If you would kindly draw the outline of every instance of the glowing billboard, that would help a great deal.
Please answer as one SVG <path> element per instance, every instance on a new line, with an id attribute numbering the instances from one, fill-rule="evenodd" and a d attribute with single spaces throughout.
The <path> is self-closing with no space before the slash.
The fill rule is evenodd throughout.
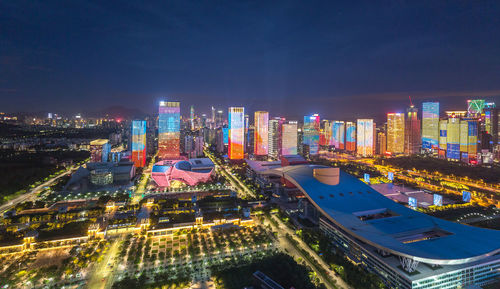
<path id="1" fill-rule="evenodd" d="M 369 184 L 370 182 L 370 175 L 368 173 L 364 173 L 364 182 Z"/>
<path id="2" fill-rule="evenodd" d="M 433 197 L 433 205 L 436 206 L 442 206 L 443 204 L 443 199 L 442 195 L 436 194 L 434 194 Z"/>
<path id="3" fill-rule="evenodd" d="M 229 124 L 228 141 L 229 141 L 228 152 L 229 159 L 244 159 L 244 142 L 245 122 L 244 107 L 230 107 L 229 109 L 228 120 Z"/>
<path id="4" fill-rule="evenodd" d="M 394 173 L 392 172 L 388 172 L 388 174 L 387 178 L 391 181 L 395 180 L 394 179 Z"/>
<path id="5" fill-rule="evenodd" d="M 462 198 L 463 202 L 466 202 L 467 203 L 471 201 L 471 193 L 467 191 L 462 191 Z"/>
<path id="6" fill-rule="evenodd" d="M 408 200 L 408 205 L 412 208 L 417 208 L 417 199 L 413 197 L 409 197 Z"/>

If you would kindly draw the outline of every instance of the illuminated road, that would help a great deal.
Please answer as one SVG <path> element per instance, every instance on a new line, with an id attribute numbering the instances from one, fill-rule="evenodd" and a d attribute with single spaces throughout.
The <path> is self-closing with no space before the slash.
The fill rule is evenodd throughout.
<path id="1" fill-rule="evenodd" d="M 92 275 L 88 283 L 88 289 L 107 289 L 111 288 L 114 282 L 116 269 L 117 269 L 118 265 L 115 260 L 119 258 L 115 258 L 118 254 L 120 242 L 123 240 L 123 236 L 115 239 L 111 245 L 101 261 L 95 267 L 92 273 Z"/>
<path id="2" fill-rule="evenodd" d="M 68 170 L 54 177 L 40 185 L 32 189 L 28 192 L 22 195 L 21 195 L 1 206 L 0 207 L 0 214 L 2 214 L 7 211 L 14 207 L 18 204 L 27 201 L 33 201 L 37 195 L 37 194 L 43 190 L 43 188 L 51 185 L 57 180 L 62 177 L 67 175 L 74 171 L 76 168 L 71 166 Z"/>
<path id="3" fill-rule="evenodd" d="M 212 153 L 205 149 L 205 153 L 211 160 L 215 165 L 218 170 L 222 173 L 231 184 L 236 191 L 244 196 L 250 196 L 255 198 L 256 197 L 255 193 L 251 190 L 247 188 L 247 186 L 231 173 L 227 171 L 229 170 L 227 168 L 224 164 L 221 164 L 220 160 L 213 156 Z"/>
<path id="4" fill-rule="evenodd" d="M 148 184 L 152 170 L 152 168 L 156 161 L 156 155 L 154 155 L 151 160 L 147 167 L 144 167 L 143 170 L 141 182 L 138 185 L 135 191 L 134 196 L 132 200 L 132 204 L 138 203 L 142 198 L 144 193 L 146 192 L 146 187 Z"/>
<path id="5" fill-rule="evenodd" d="M 265 219 L 278 233 L 278 237 L 280 244 L 280 248 L 286 249 L 287 253 L 295 257 L 295 258 L 300 257 L 307 263 L 310 268 L 314 270 L 316 274 L 321 281 L 327 288 L 341 288 L 352 289 L 349 285 L 344 282 L 334 271 L 332 271 L 328 264 L 321 259 L 314 251 L 310 249 L 308 245 L 304 243 L 301 239 L 297 237 L 293 231 L 285 225 L 277 218 L 271 216 L 272 219 L 278 223 L 278 227 L 275 226 L 274 223 L 269 220 L 267 216 L 264 215 Z M 289 234 L 293 239 L 297 241 L 300 248 L 308 253 L 328 274 L 327 278 L 335 281 L 335 287 L 334 287 L 318 272 L 314 269 L 318 266 L 310 262 L 302 253 L 297 250 L 293 244 L 286 238 L 286 234 Z"/>

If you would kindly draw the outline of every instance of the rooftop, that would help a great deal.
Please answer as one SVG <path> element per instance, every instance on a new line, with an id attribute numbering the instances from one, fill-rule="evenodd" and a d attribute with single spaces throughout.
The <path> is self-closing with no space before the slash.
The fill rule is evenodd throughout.
<path id="1" fill-rule="evenodd" d="M 450 265 L 467 263 L 482 259 L 500 252 L 500 231 L 484 229 L 455 223 L 436 218 L 413 210 L 388 199 L 366 184 L 345 172 L 340 171 L 338 184 L 334 185 L 327 184 L 324 180 L 320 181 L 314 175 L 314 169 L 324 169 L 329 167 L 316 165 L 299 165 L 273 169 L 265 173 L 281 175 L 297 186 L 318 209 L 327 218 L 353 236 L 379 249 L 401 256 L 408 257 L 421 262 L 432 264 Z"/>

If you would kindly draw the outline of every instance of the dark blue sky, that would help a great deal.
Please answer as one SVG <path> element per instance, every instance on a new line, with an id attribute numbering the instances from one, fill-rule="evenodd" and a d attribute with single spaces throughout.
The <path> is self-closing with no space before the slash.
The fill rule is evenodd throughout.
<path id="1" fill-rule="evenodd" d="M 410 94 L 418 105 L 423 100 L 441 100 L 445 109 L 464 109 L 468 96 L 486 96 L 498 102 L 500 93 L 500 5 L 497 1 L 367 1 L 363 4 L 356 1 L 255 1 L 249 2 L 225 1 L 152 1 L 148 3 L 117 1 L 20 1 L 0 0 L 0 111 L 98 111 L 108 106 L 121 105 L 151 113 L 160 98 L 180 100 L 184 113 L 192 103 L 197 111 L 207 111 L 210 105 L 225 109 L 230 105 L 242 105 L 251 110 L 270 110 L 272 115 L 295 117 L 316 112 L 327 118 L 377 117 L 391 110 L 404 110 Z"/>

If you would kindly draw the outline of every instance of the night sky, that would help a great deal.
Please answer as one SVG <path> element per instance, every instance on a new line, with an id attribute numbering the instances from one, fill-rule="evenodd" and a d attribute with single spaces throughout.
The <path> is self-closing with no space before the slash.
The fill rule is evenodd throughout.
<path id="1" fill-rule="evenodd" d="M 117 105 L 152 113 L 160 99 L 180 100 L 184 115 L 192 103 L 197 111 L 207 112 L 211 104 L 226 111 L 227 106 L 244 106 L 250 110 L 269 110 L 272 116 L 281 115 L 298 119 L 304 115 L 316 112 L 329 119 L 350 119 L 358 117 L 378 117 L 390 111 L 401 111 L 407 106 L 409 94 L 418 106 L 424 100 L 440 100 L 444 109 L 465 109 L 465 100 L 471 96 L 500 101 L 500 1 L 376 1 L 335 3 L 331 1 L 195 1 L 157 1 L 124 3 L 120 1 L 38 1 L 0 0 L 0 111 L 10 112 L 27 111 L 91 112 Z"/>

